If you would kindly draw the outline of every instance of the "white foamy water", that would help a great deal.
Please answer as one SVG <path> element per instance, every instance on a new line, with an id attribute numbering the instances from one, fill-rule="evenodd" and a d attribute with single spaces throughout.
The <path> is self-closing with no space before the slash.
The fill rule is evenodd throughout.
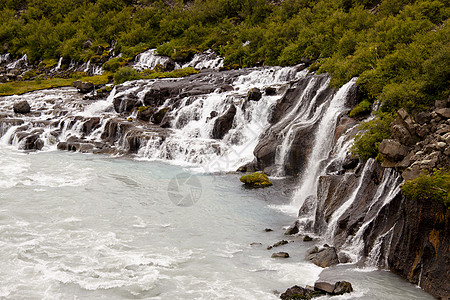
<path id="1" fill-rule="evenodd" d="M 30 153 L 19 152 L 10 146 L 0 145 L 0 239 L 2 267 L 0 271 L 0 299 L 237 299 L 277 299 L 278 295 L 274 290 L 283 291 L 290 286 L 312 284 L 319 278 L 322 269 L 304 260 L 305 250 L 312 245 L 298 240 L 268 252 L 265 247 L 285 238 L 281 229 L 292 219 L 269 208 L 268 204 L 273 200 L 267 194 L 241 188 L 237 175 L 193 175 L 198 183 L 191 206 L 176 206 L 173 201 L 173 179 L 181 173 L 192 179 L 190 170 L 155 162 L 139 162 L 102 156 L 54 151 Z M 427 295 L 388 272 L 364 272 L 364 276 L 354 276 L 355 269 L 338 271 L 339 279 L 349 279 L 355 287 L 355 293 L 343 299 L 388 299 L 390 295 L 396 299 L 426 299 Z M 292 257 L 284 260 L 270 259 L 271 252 L 288 251 Z M 274 228 L 273 232 L 263 232 L 266 227 Z M 189 192 L 189 187 L 183 190 L 180 185 L 180 193 Z M 253 241 L 262 244 L 252 246 Z"/>

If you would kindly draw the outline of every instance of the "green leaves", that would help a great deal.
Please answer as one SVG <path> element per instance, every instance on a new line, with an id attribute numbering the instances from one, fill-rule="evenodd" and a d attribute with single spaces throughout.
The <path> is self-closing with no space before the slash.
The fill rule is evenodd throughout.
<path id="1" fill-rule="evenodd" d="M 406 181 L 401 189 L 402 194 L 412 200 L 418 201 L 419 200 L 434 201 L 438 201 L 444 204 L 448 209 L 450 206 L 450 172 L 441 170 L 436 170 L 430 174 L 423 174 L 415 179 Z"/>

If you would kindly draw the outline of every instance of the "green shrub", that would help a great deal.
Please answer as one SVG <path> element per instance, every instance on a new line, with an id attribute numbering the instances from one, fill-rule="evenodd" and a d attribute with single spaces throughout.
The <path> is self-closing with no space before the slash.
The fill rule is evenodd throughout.
<path id="1" fill-rule="evenodd" d="M 361 131 L 356 135 L 354 144 L 351 148 L 351 151 L 354 156 L 357 156 L 363 160 L 377 157 L 378 153 L 378 148 L 383 139 L 389 138 L 390 134 L 390 129 L 389 125 L 394 119 L 393 115 L 385 113 L 378 113 L 377 117 L 374 119 L 361 124 L 360 127 Z"/>
<path id="2" fill-rule="evenodd" d="M 29 70 L 25 72 L 23 76 L 23 80 L 28 80 L 32 78 L 37 76 L 36 72 L 34 71 L 36 70 Z"/>
<path id="3" fill-rule="evenodd" d="M 116 72 L 119 68 L 125 66 L 127 63 L 129 61 L 122 57 L 117 57 L 119 58 L 113 58 L 104 63 L 102 67 L 103 67 L 104 70 L 112 72 Z"/>
<path id="4" fill-rule="evenodd" d="M 130 67 L 123 67 L 119 69 L 114 76 L 114 80 L 115 84 L 121 84 L 127 81 L 142 79 L 138 72 L 134 69 Z"/>
<path id="5" fill-rule="evenodd" d="M 244 183 L 246 186 L 255 187 L 264 187 L 271 186 L 272 184 L 269 179 L 267 175 L 263 173 L 255 172 L 255 173 L 244 175 L 240 178 L 240 181 Z"/>
<path id="6" fill-rule="evenodd" d="M 354 118 L 355 117 L 361 116 L 367 114 L 371 112 L 371 104 L 368 100 L 364 100 L 358 104 L 350 113 L 350 117 Z"/>
<path id="7" fill-rule="evenodd" d="M 415 179 L 406 181 L 401 189 L 402 194 L 408 198 L 412 200 L 421 200 L 438 201 L 442 203 L 449 208 L 450 206 L 450 172 L 445 172 L 441 170 L 437 170 L 429 174 L 423 174 Z"/>

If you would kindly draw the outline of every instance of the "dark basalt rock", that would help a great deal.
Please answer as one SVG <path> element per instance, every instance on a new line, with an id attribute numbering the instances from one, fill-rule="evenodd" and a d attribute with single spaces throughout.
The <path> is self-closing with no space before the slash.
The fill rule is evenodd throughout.
<path id="1" fill-rule="evenodd" d="M 341 295 L 345 293 L 349 293 L 353 291 L 353 289 L 351 283 L 346 281 L 339 281 L 334 284 L 332 284 L 325 282 L 316 282 L 314 285 L 314 290 L 317 291 L 325 293 L 331 295 Z"/>
<path id="2" fill-rule="evenodd" d="M 300 287 L 296 285 L 287 289 L 285 292 L 280 295 L 280 298 L 284 300 L 304 299 L 309 299 L 313 298 L 314 290 L 301 287 Z"/>
<path id="3" fill-rule="evenodd" d="M 284 234 L 287 235 L 293 235 L 298 233 L 299 231 L 299 225 L 300 225 L 298 220 L 296 220 L 285 232 Z"/>
<path id="4" fill-rule="evenodd" d="M 286 252 L 279 252 L 277 253 L 273 253 L 271 256 L 271 258 L 288 258 L 290 257 L 288 253 Z"/>
<path id="5" fill-rule="evenodd" d="M 277 88 L 271 87 L 266 87 L 264 91 L 265 91 L 265 95 L 271 96 L 272 95 L 276 95 L 277 90 L 275 89 Z"/>
<path id="6" fill-rule="evenodd" d="M 262 94 L 260 90 L 257 88 L 251 88 L 248 92 L 247 96 L 247 100 L 254 101 L 258 101 L 262 98 Z"/>
<path id="7" fill-rule="evenodd" d="M 157 124 L 161 124 L 165 116 L 169 110 L 169 107 L 164 107 L 166 108 L 163 108 L 154 113 L 151 119 L 152 123 Z"/>
<path id="8" fill-rule="evenodd" d="M 234 119 L 235 116 L 237 111 L 233 103 L 226 112 L 222 115 L 218 117 L 215 121 L 212 132 L 212 138 L 217 139 L 222 139 L 228 132 L 232 127 Z"/>
<path id="9" fill-rule="evenodd" d="M 114 108 L 117 113 L 131 112 L 132 110 L 141 106 L 141 102 L 136 94 L 126 94 L 114 98 L 113 103 Z"/>
<path id="10" fill-rule="evenodd" d="M 13 108 L 14 112 L 17 113 L 22 114 L 26 114 L 30 112 L 31 110 L 31 108 L 29 104 L 26 100 L 25 100 L 18 102 L 14 103 Z"/>
<path id="11" fill-rule="evenodd" d="M 326 247 L 322 249 L 321 249 L 316 253 L 308 254 L 307 259 L 311 261 L 318 266 L 322 267 L 323 268 L 329 267 L 335 265 L 337 265 L 339 262 L 338 256 L 335 248 L 333 247 Z"/>
<path id="12" fill-rule="evenodd" d="M 75 81 L 74 81 L 72 85 L 76 88 L 77 88 L 80 93 L 88 93 L 93 91 L 94 89 L 94 84 L 91 82 L 83 82 L 79 80 Z"/>
<path id="13" fill-rule="evenodd" d="M 334 288 L 334 286 L 336 285 L 325 282 L 316 282 L 314 285 L 314 290 L 323 292 L 329 294 L 333 294 Z"/>
<path id="14" fill-rule="evenodd" d="M 269 250 L 275 247 L 278 247 L 283 245 L 288 244 L 288 241 L 284 240 L 282 240 L 276 243 L 271 246 L 269 246 L 268 245 L 267 250 Z"/>

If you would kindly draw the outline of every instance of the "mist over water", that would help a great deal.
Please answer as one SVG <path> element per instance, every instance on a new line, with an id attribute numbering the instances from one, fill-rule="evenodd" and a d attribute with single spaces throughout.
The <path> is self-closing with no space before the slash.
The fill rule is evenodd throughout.
<path id="1" fill-rule="evenodd" d="M 299 240 L 269 252 L 266 247 L 286 237 L 281 229 L 292 221 L 290 217 L 268 207 L 274 202 L 280 205 L 290 200 L 274 187 L 265 192 L 243 189 L 236 175 L 202 175 L 180 167 L 157 162 L 140 162 L 103 156 L 53 151 L 48 152 L 24 153 L 2 145 L 0 149 L 0 239 L 2 267 L 0 271 L 0 298 L 11 299 L 267 299 L 277 299 L 274 289 L 281 292 L 293 285 L 311 285 L 317 280 L 322 269 L 304 260 L 305 250 L 313 245 Z M 326 272 L 320 276 L 332 276 L 351 281 L 356 292 L 344 299 L 427 299 L 427 294 L 388 272 L 359 269 L 353 266 L 343 266 L 330 275 Z M 271 252 L 288 251 L 292 257 L 285 260 L 270 259 Z M 177 193 L 192 199 L 191 203 L 173 202 Z M 188 178 L 194 178 L 199 185 L 189 185 Z M 267 233 L 263 230 L 268 227 L 275 231 Z M 171 186 L 178 181 L 178 187 Z"/>

